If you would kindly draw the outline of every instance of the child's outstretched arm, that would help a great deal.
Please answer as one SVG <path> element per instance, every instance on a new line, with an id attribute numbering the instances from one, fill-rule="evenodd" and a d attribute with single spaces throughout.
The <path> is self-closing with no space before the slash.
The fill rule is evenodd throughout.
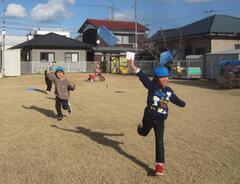
<path id="1" fill-rule="evenodd" d="M 47 71 L 46 75 L 49 80 L 54 81 L 55 77 L 54 73 L 51 71 L 50 70 L 50 66 L 51 66 L 49 62 L 47 69 Z"/>
<path id="2" fill-rule="evenodd" d="M 48 73 L 52 72 L 50 70 L 51 65 L 52 64 L 48 63 L 47 68 L 47 73 Z"/>
<path id="3" fill-rule="evenodd" d="M 174 104 L 180 107 L 185 107 L 186 103 L 179 98 L 173 91 L 172 94 L 170 98 L 170 101 Z"/>
<path id="4" fill-rule="evenodd" d="M 132 71 L 138 75 L 139 79 L 148 90 L 151 90 L 153 87 L 153 82 L 149 79 L 145 73 L 140 70 L 140 68 L 136 67 L 133 60 L 128 60 L 128 63 Z"/>

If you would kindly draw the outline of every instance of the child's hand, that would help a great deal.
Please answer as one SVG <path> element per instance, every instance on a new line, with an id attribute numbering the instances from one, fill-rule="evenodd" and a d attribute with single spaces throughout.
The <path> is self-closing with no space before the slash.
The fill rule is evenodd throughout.
<path id="1" fill-rule="evenodd" d="M 138 69 L 135 65 L 133 60 L 128 60 L 128 63 L 131 69 L 131 70 L 135 71 L 139 70 Z"/>
<path id="2" fill-rule="evenodd" d="M 71 83 L 68 88 L 69 88 L 70 91 L 74 91 L 76 89 L 76 85 L 73 83 Z"/>
<path id="3" fill-rule="evenodd" d="M 48 63 L 47 68 L 47 73 L 50 73 L 50 69 L 51 65 L 52 64 Z"/>

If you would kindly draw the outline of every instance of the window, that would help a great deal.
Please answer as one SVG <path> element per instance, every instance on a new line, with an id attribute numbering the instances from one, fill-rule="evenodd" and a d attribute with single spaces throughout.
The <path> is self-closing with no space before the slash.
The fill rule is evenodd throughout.
<path id="1" fill-rule="evenodd" d="M 22 51 L 21 54 L 22 61 L 30 61 L 30 51 Z"/>
<path id="2" fill-rule="evenodd" d="M 135 43 L 135 36 L 133 35 L 117 35 L 115 36 L 119 39 L 118 44 L 130 44 Z"/>
<path id="3" fill-rule="evenodd" d="M 40 55 L 40 61 L 46 61 L 46 62 L 50 61 L 51 62 L 55 60 L 55 53 L 45 52 L 41 52 Z"/>
<path id="4" fill-rule="evenodd" d="M 122 43 L 124 44 L 128 44 L 129 42 L 129 37 L 127 35 L 123 35 L 122 38 Z"/>
<path id="5" fill-rule="evenodd" d="M 116 37 L 120 40 L 116 43 L 121 44 L 122 42 L 122 36 L 120 35 L 116 35 Z"/>
<path id="6" fill-rule="evenodd" d="M 79 60 L 79 54 L 77 53 L 65 53 L 65 61 L 68 62 L 78 62 Z"/>
<path id="7" fill-rule="evenodd" d="M 135 35 L 129 35 L 129 43 L 133 44 L 134 42 L 135 44 Z"/>
<path id="8" fill-rule="evenodd" d="M 240 49 L 240 44 L 235 44 L 235 49 Z"/>

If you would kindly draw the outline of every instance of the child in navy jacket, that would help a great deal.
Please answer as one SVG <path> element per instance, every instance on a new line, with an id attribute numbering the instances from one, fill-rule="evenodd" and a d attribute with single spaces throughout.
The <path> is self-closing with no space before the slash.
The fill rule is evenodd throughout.
<path id="1" fill-rule="evenodd" d="M 156 147 L 156 163 L 155 167 L 157 175 L 164 175 L 164 165 L 165 161 L 164 152 L 164 144 L 163 140 L 164 126 L 164 122 L 168 116 L 168 103 L 171 102 L 178 106 L 183 107 L 185 106 L 185 102 L 178 98 L 170 87 L 168 87 L 168 79 L 169 73 L 167 68 L 163 67 L 158 67 L 154 69 L 154 79 L 150 80 L 140 69 L 135 66 L 134 61 L 128 60 L 128 64 L 129 64 L 131 69 L 136 73 L 139 79 L 148 90 L 147 105 L 144 112 L 144 116 L 142 122 L 142 124 L 138 125 L 137 131 L 139 135 L 143 136 L 147 136 L 151 129 L 154 128 Z"/>

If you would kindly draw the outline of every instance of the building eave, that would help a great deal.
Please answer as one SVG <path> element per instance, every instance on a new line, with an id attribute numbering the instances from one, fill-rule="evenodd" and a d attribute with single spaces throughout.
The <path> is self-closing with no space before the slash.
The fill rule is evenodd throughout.
<path id="1" fill-rule="evenodd" d="M 127 47 L 94 47 L 93 50 L 97 52 L 109 52 L 107 53 L 111 52 L 113 53 L 124 52 L 131 51 L 135 51 L 135 48 Z M 143 50 L 145 49 L 139 49 L 136 51 L 141 52 L 145 51 Z"/>

